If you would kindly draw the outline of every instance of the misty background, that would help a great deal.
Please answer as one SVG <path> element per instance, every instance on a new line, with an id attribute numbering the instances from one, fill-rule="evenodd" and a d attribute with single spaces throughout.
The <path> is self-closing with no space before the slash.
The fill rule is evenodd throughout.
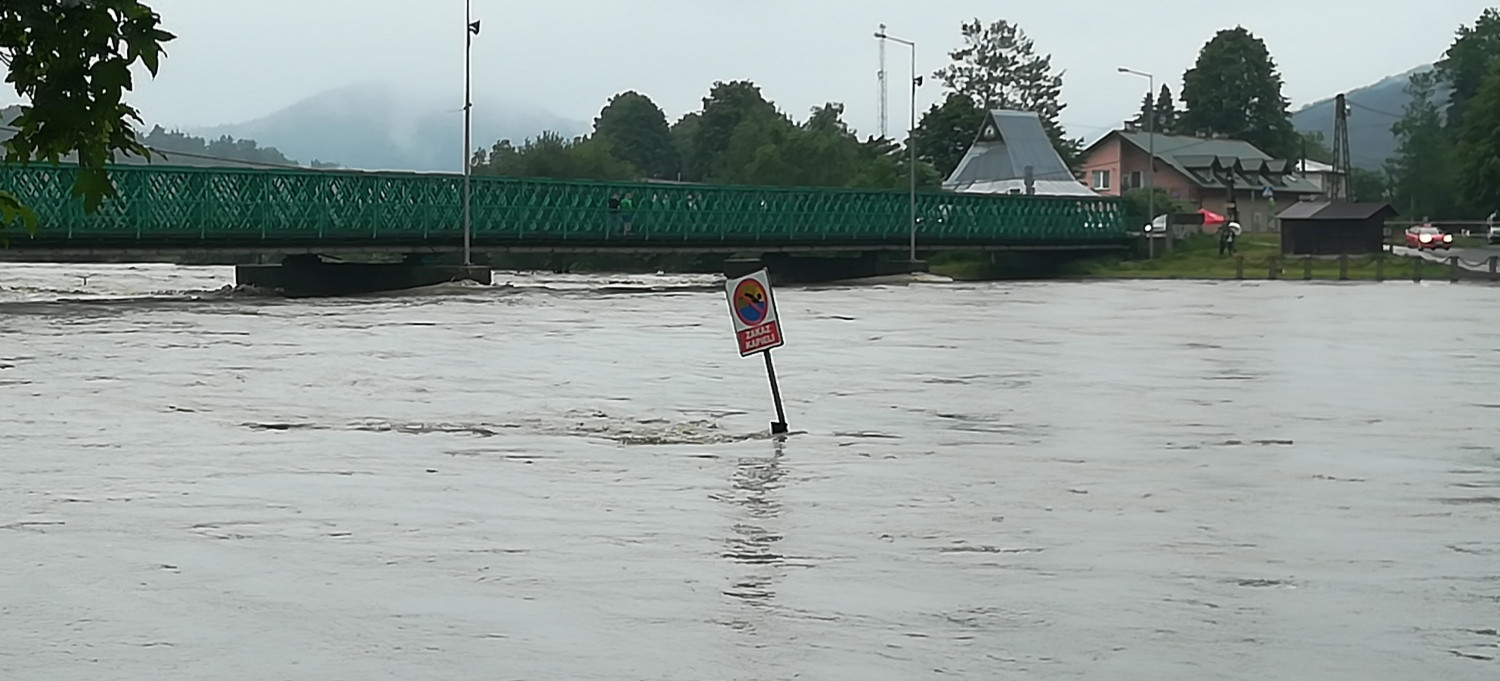
<path id="1" fill-rule="evenodd" d="M 872 0 L 769 1 L 742 3 L 666 0 L 514 2 L 472 0 L 474 17 L 484 23 L 473 44 L 474 148 L 487 148 L 501 138 L 519 143 L 548 130 L 571 136 L 586 133 L 610 96 L 631 89 L 651 97 L 673 119 L 697 109 L 715 81 L 752 80 L 784 111 L 799 118 L 826 102 L 843 102 L 847 122 L 863 136 L 879 135 L 878 44 L 872 33 L 884 22 L 890 33 L 916 42 L 917 70 L 928 79 L 916 98 L 919 114 L 943 96 L 931 73 L 949 62 L 947 53 L 961 44 L 959 25 L 963 20 L 1005 18 L 1019 24 L 1064 75 L 1062 122 L 1070 135 L 1093 141 L 1135 114 L 1145 83 L 1115 72 L 1120 65 L 1151 73 L 1178 93 L 1182 74 L 1217 30 L 1241 24 L 1266 41 L 1281 72 L 1298 129 L 1332 132 L 1331 96 L 1346 91 L 1356 106 L 1350 126 L 1356 166 L 1377 167 L 1395 150 L 1389 128 L 1402 111 L 1406 73 L 1436 61 L 1459 25 L 1472 21 L 1487 1 L 1450 0 L 1420 4 L 1390 0 L 1316 3 L 1270 0 L 1250 6 L 1170 0 L 1131 5 L 1097 2 L 998 6 L 977 0 L 935 0 L 919 3 Z M 290 162 L 330 164 L 356 168 L 458 171 L 461 167 L 465 7 L 463 0 L 150 0 L 176 36 L 158 79 L 141 74 L 129 101 L 142 110 L 147 125 L 213 140 L 226 136 L 273 148 Z M 903 140 L 909 119 L 910 51 L 890 45 L 889 137 Z"/>

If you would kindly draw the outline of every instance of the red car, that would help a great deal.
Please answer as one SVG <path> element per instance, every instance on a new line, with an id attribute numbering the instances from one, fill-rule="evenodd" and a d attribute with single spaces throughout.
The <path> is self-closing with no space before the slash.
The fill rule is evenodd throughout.
<path id="1" fill-rule="evenodd" d="M 1445 234 L 1437 228 L 1430 225 L 1420 225 L 1408 228 L 1405 233 L 1405 243 L 1407 247 L 1415 249 L 1451 249 L 1454 238 L 1451 234 Z"/>

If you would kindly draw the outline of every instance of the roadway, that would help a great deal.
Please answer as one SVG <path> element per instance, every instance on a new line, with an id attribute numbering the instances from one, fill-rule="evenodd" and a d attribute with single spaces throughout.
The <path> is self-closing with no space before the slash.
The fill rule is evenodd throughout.
<path id="1" fill-rule="evenodd" d="M 1390 250 L 1393 254 L 1408 257 L 1420 257 L 1425 260 L 1447 264 L 1454 257 L 1458 258 L 1460 267 L 1470 271 L 1488 273 L 1491 257 L 1500 257 L 1500 245 L 1494 246 L 1468 247 L 1455 247 L 1448 250 L 1414 249 L 1403 246 L 1392 246 Z"/>

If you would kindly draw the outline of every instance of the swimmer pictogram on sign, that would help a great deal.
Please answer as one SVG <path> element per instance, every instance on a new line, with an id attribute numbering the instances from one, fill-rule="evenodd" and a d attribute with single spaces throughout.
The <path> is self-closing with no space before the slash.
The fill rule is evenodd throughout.
<path id="1" fill-rule="evenodd" d="M 742 356 L 763 352 L 784 345 L 777 317 L 767 271 L 762 270 L 745 277 L 730 280 L 726 285 L 732 320 L 734 324 Z"/>

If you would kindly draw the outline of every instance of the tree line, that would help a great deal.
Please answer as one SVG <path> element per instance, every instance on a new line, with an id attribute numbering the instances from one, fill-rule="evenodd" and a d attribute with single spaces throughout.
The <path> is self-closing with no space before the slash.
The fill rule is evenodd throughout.
<path id="1" fill-rule="evenodd" d="M 1471 25 L 1460 27 L 1453 42 L 1433 70 L 1415 74 L 1406 90 L 1411 100 L 1393 128 L 1399 144 L 1397 155 L 1384 169 L 1389 179 L 1390 196 L 1396 207 L 1414 219 L 1476 219 L 1492 214 L 1500 207 L 1500 9 L 1489 8 Z"/>
<path id="2" fill-rule="evenodd" d="M 645 95 L 631 90 L 612 97 L 597 117 L 591 134 L 569 139 L 550 131 L 520 144 L 505 139 L 475 154 L 471 161 L 475 173 L 507 176 L 602 180 L 651 179 L 750 185 L 870 188 L 904 188 L 910 180 L 910 150 L 917 151 L 915 175 L 920 188 L 936 188 L 950 175 L 975 139 L 986 109 L 1023 109 L 1037 112 L 1056 149 L 1072 166 L 1077 164 L 1083 140 L 1066 138 L 1059 117 L 1066 105 L 1061 100 L 1062 77 L 1019 27 L 1003 20 L 986 25 L 976 19 L 961 26 L 963 46 L 950 52 L 950 64 L 933 75 L 948 93 L 943 103 L 930 109 L 908 141 L 869 136 L 862 139 L 844 122 L 845 105 L 834 101 L 813 109 L 800 121 L 782 112 L 752 81 L 715 82 L 700 109 L 669 123 L 664 111 Z"/>

